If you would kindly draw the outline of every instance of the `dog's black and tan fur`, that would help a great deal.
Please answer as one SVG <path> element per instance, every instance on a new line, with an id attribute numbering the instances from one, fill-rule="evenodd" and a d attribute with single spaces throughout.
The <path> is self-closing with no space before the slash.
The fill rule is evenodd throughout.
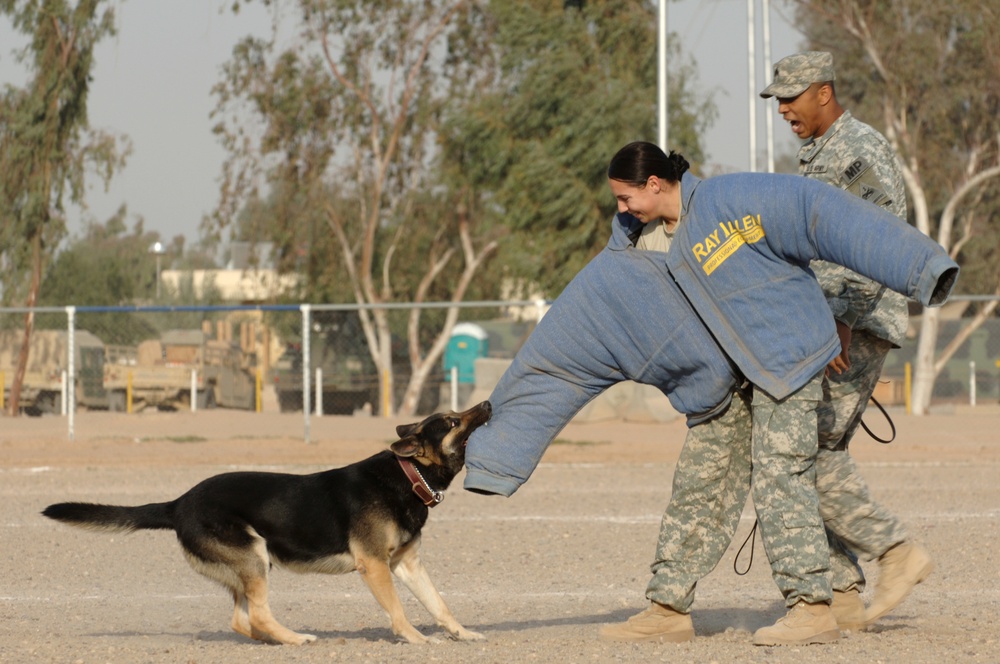
<path id="1" fill-rule="evenodd" d="M 418 555 L 421 530 L 428 516 L 428 507 L 415 493 L 397 458 L 410 459 L 432 490 L 443 491 L 463 468 L 468 435 L 492 416 L 489 401 L 463 412 L 434 414 L 419 423 L 397 427 L 398 440 L 387 450 L 345 467 L 309 475 L 250 472 L 225 473 L 205 480 L 174 501 L 131 507 L 68 502 L 52 505 L 42 511 L 45 516 L 79 527 L 107 530 L 173 529 L 187 559 L 195 570 L 227 587 L 236 601 L 231 625 L 236 632 L 258 640 L 286 644 L 303 644 L 316 640 L 314 635 L 296 633 L 279 624 L 270 611 L 268 600 L 268 573 L 272 563 L 297 572 L 345 573 L 357 570 L 391 620 L 392 632 L 414 644 L 429 640 L 407 621 L 391 575 L 399 578 L 454 640 L 483 639 L 458 623 L 433 585 Z"/>

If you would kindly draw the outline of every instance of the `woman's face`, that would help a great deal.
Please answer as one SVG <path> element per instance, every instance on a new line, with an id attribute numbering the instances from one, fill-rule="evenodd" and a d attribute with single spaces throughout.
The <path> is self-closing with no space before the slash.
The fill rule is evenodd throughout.
<path id="1" fill-rule="evenodd" d="M 609 185 L 618 205 L 618 211 L 622 213 L 627 212 L 644 224 L 662 217 L 660 210 L 660 201 L 658 195 L 660 191 L 659 179 L 653 176 L 641 187 L 613 179 L 608 179 Z"/>

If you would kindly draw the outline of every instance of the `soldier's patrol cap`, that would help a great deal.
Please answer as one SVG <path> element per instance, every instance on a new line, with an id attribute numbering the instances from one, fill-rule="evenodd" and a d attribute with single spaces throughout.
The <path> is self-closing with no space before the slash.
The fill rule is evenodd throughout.
<path id="1" fill-rule="evenodd" d="M 759 93 L 762 98 L 774 97 L 788 99 L 796 97 L 804 92 L 811 84 L 833 81 L 835 77 L 832 54 L 828 52 L 816 51 L 809 51 L 788 56 L 779 61 L 774 65 L 772 83 Z"/>

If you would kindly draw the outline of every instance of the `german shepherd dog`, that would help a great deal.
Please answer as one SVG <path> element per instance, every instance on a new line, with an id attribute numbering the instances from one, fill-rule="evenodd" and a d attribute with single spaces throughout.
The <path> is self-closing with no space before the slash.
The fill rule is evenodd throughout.
<path id="1" fill-rule="evenodd" d="M 387 449 L 355 464 L 308 475 L 255 472 L 232 472 L 209 477 L 173 501 L 129 507 L 72 502 L 49 505 L 42 515 L 78 527 L 117 532 L 150 529 L 174 529 L 188 563 L 198 572 L 228 588 L 235 602 L 231 629 L 248 637 L 270 643 L 301 645 L 316 640 L 316 636 L 293 632 L 277 622 L 268 606 L 269 571 L 273 563 L 293 571 L 338 574 L 357 571 L 390 619 L 393 633 L 412 644 L 431 641 L 408 622 L 390 573 L 398 577 L 454 640 L 479 640 L 485 637 L 461 626 L 446 606 L 418 556 L 420 536 L 431 506 L 441 501 L 442 493 L 464 466 L 466 440 L 474 430 L 488 421 L 493 410 L 488 400 L 464 412 L 433 414 L 419 423 L 397 426 L 398 440 Z"/>

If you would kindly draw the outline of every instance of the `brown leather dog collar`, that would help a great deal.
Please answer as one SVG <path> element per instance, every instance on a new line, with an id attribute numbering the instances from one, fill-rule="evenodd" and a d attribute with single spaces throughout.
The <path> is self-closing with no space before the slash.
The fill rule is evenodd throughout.
<path id="1" fill-rule="evenodd" d="M 427 507 L 433 507 L 440 503 L 445 495 L 441 492 L 432 490 L 428 483 L 424 479 L 414 464 L 407 459 L 397 456 L 397 461 L 411 483 L 413 491 L 422 501 Z"/>

